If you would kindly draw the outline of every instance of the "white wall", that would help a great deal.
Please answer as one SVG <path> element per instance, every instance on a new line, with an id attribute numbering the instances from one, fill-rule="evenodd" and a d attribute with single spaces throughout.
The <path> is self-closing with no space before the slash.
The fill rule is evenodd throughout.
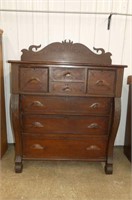
<path id="1" fill-rule="evenodd" d="M 132 74 L 132 62 L 131 58 L 132 54 L 132 18 L 124 16 L 112 16 L 112 21 L 110 30 L 107 30 L 108 15 L 89 15 L 57 14 L 31 13 L 5 12 L 0 12 L 0 28 L 4 30 L 3 39 L 4 61 L 5 92 L 6 100 L 6 107 L 8 139 L 9 144 L 13 142 L 13 138 L 10 123 L 9 109 L 10 89 L 10 80 L 9 76 L 10 70 L 10 65 L 6 61 L 10 59 L 14 60 L 15 59 L 19 60 L 21 55 L 21 49 L 26 48 L 33 44 L 45 46 L 51 42 L 60 41 L 60 42 L 65 39 L 69 39 L 75 42 L 80 42 L 88 46 L 92 50 L 93 46 L 97 47 L 101 47 L 113 54 L 112 59 L 114 64 L 124 64 L 129 66 L 125 69 L 123 85 L 122 100 L 122 106 L 121 121 L 116 140 L 116 145 L 123 145 L 124 141 L 125 126 L 127 102 L 128 88 L 126 82 L 128 74 Z M 0 9 L 10 9 L 43 10 L 77 11 L 119 12 L 132 14 L 132 0 L 27 0 L 0 0 Z"/>

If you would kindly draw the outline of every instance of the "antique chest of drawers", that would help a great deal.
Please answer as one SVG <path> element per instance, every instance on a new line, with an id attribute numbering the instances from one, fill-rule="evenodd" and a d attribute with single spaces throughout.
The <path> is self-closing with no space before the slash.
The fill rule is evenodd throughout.
<path id="1" fill-rule="evenodd" d="M 106 52 L 102 49 L 93 49 L 102 53 L 94 53 L 83 44 L 63 41 L 62 43 L 56 42 L 49 45 L 39 51 L 36 50 L 41 46 L 30 46 L 28 50 L 24 49 L 22 51 L 21 61 L 9 61 L 11 64 L 11 109 L 12 123 L 15 139 L 15 172 L 22 172 L 22 160 L 71 160 L 96 161 L 105 162 L 105 170 L 106 174 L 111 174 L 113 166 L 113 147 L 120 119 L 120 99 L 122 87 L 123 71 L 125 66 L 111 64 L 111 53 Z"/>

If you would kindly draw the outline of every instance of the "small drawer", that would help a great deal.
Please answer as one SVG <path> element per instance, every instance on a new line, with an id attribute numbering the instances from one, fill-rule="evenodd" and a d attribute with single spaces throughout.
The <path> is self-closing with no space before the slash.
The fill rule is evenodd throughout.
<path id="1" fill-rule="evenodd" d="M 72 159 L 76 160 L 79 159 L 83 160 L 84 159 L 88 160 L 101 159 L 105 159 L 106 155 L 107 139 L 108 138 L 98 138 L 80 139 L 82 140 L 76 139 L 62 139 L 64 138 L 56 139 L 53 138 L 47 139 L 41 136 L 37 137 L 33 135 L 23 134 L 22 136 L 23 156 L 25 158 L 34 158 L 53 159 Z"/>
<path id="2" fill-rule="evenodd" d="M 88 91 L 87 89 L 88 94 L 94 94 L 98 95 L 96 94 L 105 95 L 110 95 L 114 96 L 115 90 L 115 83 L 116 75 L 115 70 L 89 70 L 88 75 Z"/>
<path id="3" fill-rule="evenodd" d="M 50 71 L 50 77 L 52 81 L 66 81 L 64 82 L 69 81 L 67 82 L 72 81 L 84 81 L 85 79 L 85 69 L 83 68 L 73 69 L 75 68 L 61 68 L 57 67 L 59 68 L 51 68 Z"/>
<path id="4" fill-rule="evenodd" d="M 98 115 L 102 114 L 105 115 L 109 115 L 110 113 L 112 102 L 112 98 L 101 98 L 81 97 L 71 97 L 67 96 L 63 97 L 63 96 L 58 97 L 50 96 L 44 96 L 26 95 L 22 95 L 21 98 L 21 107 L 22 111 L 27 113 L 44 114 L 66 114 L 81 115 L 94 114 Z"/>
<path id="5" fill-rule="evenodd" d="M 32 68 L 20 67 L 20 90 L 24 92 L 47 92 L 48 90 L 48 68 L 42 68 L 36 67 Z"/>
<path id="6" fill-rule="evenodd" d="M 108 133 L 108 129 L 109 119 L 108 117 L 91 117 L 67 116 L 51 116 L 33 115 L 26 115 L 22 116 L 22 126 L 23 132 L 28 133 L 28 132 L 33 133 L 43 133 L 41 134 L 50 133 L 62 133 L 71 134 L 69 133 L 78 134 L 88 134 L 103 135 Z"/>
<path id="7" fill-rule="evenodd" d="M 50 92 L 55 93 L 66 94 L 64 95 L 71 94 L 84 94 L 86 92 L 85 89 L 85 83 L 76 83 L 60 82 L 51 82 L 50 85 Z"/>

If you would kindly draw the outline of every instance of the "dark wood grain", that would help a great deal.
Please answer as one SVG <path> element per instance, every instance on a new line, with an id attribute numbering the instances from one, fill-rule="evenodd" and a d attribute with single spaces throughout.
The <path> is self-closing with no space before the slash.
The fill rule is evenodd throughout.
<path id="1" fill-rule="evenodd" d="M 14 63 L 13 62 L 11 69 L 11 77 L 10 75 L 11 82 L 10 80 L 11 84 L 11 93 L 16 94 L 20 93 L 19 92 L 19 88 L 20 90 L 19 85 L 19 77 L 20 79 L 19 74 L 19 69 L 18 64 Z"/>
<path id="2" fill-rule="evenodd" d="M 88 73 L 88 93 L 91 94 L 101 94 L 99 95 L 106 94 L 112 94 L 114 97 L 115 85 L 115 80 L 116 74 L 115 70 L 110 70 L 112 71 L 106 70 L 98 70 L 92 69 L 94 70 L 89 70 Z"/>
<path id="3" fill-rule="evenodd" d="M 36 48 L 36 50 L 42 46 L 36 46 L 34 45 L 30 46 L 28 50 L 26 49 L 22 49 L 22 53 L 21 60 L 24 61 L 46 61 L 65 62 L 83 63 L 98 64 L 96 63 L 105 64 L 111 64 L 111 55 L 113 55 L 109 52 L 107 52 L 105 53 L 104 49 L 100 48 L 96 49 L 97 48 L 94 48 L 95 52 L 99 52 L 99 54 L 92 52 L 89 48 L 82 44 L 78 43 L 74 43 L 70 41 L 68 42 L 64 41 L 61 43 L 57 42 L 50 44 L 44 48 L 39 51 L 34 51 Z"/>
<path id="4" fill-rule="evenodd" d="M 90 114 L 91 115 L 93 114 L 97 116 L 98 115 L 109 115 L 110 113 L 111 108 L 112 100 L 111 98 L 96 98 L 88 97 L 90 98 L 80 97 L 75 97 L 69 96 L 71 97 L 64 96 L 66 97 L 62 96 L 58 97 L 59 96 L 48 96 L 30 95 L 22 95 L 21 98 L 21 107 L 22 111 L 26 113 L 39 114 L 56 114 L 79 115 L 86 115 Z"/>
<path id="5" fill-rule="evenodd" d="M 84 94 L 86 93 L 85 82 L 83 83 L 79 83 L 71 82 L 73 83 L 69 82 L 70 83 L 64 82 L 50 82 L 50 89 L 49 87 L 50 93 L 66 94 L 64 95 L 69 94 L 67 95 L 71 94 L 69 95 L 76 94 Z"/>
<path id="6" fill-rule="evenodd" d="M 78 159 L 97 160 L 105 159 L 106 155 L 107 138 L 98 138 L 98 139 L 93 137 L 92 139 L 81 139 L 83 140 L 69 139 L 70 140 L 60 139 L 58 140 L 53 138 L 49 139 L 43 139 L 43 137 L 38 137 L 30 135 L 22 135 L 23 139 L 23 145 L 24 149 L 23 154 L 24 158 L 35 158 L 54 159 L 76 159 L 74 160 Z"/>
<path id="7" fill-rule="evenodd" d="M 122 87 L 121 87 L 123 80 L 124 69 L 121 68 L 117 70 L 116 78 L 115 87 L 115 95 L 116 97 L 120 97 L 122 93 Z"/>
<path id="8" fill-rule="evenodd" d="M 105 166 L 105 170 L 106 174 L 112 174 L 113 172 L 113 150 L 115 139 L 119 125 L 120 121 L 121 109 L 121 102 L 120 98 L 114 98 L 114 102 L 113 107 L 114 107 L 113 112 L 112 121 L 111 130 L 111 134 L 109 135 L 109 139 L 107 149 L 107 158 Z"/>
<path id="9" fill-rule="evenodd" d="M 50 79 L 53 81 L 61 81 L 68 82 L 66 81 L 70 82 L 70 81 L 74 82 L 72 81 L 77 82 L 75 81 L 80 82 L 84 82 L 85 80 L 86 69 L 80 68 L 81 69 L 77 68 L 79 69 L 73 68 L 67 68 L 61 67 L 63 68 L 57 67 L 59 68 L 55 67 L 57 68 L 51 68 L 50 73 Z"/>
<path id="10" fill-rule="evenodd" d="M 11 96 L 11 113 L 12 123 L 12 127 L 14 132 L 15 140 L 15 170 L 18 174 L 19 173 L 22 171 L 22 145 L 20 125 L 20 118 L 19 101 L 19 95 L 13 94 Z"/>
<path id="11" fill-rule="evenodd" d="M 31 68 L 27 68 L 21 67 L 20 70 L 20 80 L 19 85 L 20 83 L 20 89 L 21 91 L 36 92 L 40 91 L 41 92 L 47 92 L 48 90 L 48 70 L 47 68 L 43 68 L 39 69 L 38 67 Z"/>
<path id="12" fill-rule="evenodd" d="M 93 134 L 98 135 L 98 134 L 102 135 L 108 133 L 108 131 L 109 117 L 89 117 L 67 116 L 54 116 L 28 115 L 24 115 L 26 116 L 22 116 L 22 122 L 23 132 L 32 133 L 40 133 L 44 134 L 48 132 L 51 133 L 66 133 L 71 134 L 69 133 L 80 134 Z"/>

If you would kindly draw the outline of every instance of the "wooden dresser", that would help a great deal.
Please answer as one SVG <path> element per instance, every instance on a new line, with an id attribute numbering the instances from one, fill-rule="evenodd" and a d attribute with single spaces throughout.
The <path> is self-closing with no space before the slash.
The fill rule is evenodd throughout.
<path id="1" fill-rule="evenodd" d="M 113 169 L 113 147 L 120 119 L 120 100 L 122 85 L 124 66 L 111 64 L 111 53 L 107 52 L 105 53 L 104 49 L 94 49 L 97 53 L 94 53 L 84 45 L 79 43 L 74 43 L 66 40 L 61 43 L 57 42 L 53 43 L 38 51 L 39 46 L 30 46 L 28 50 L 23 48 L 22 52 L 21 61 L 9 61 L 11 64 L 11 91 L 12 89 L 11 104 L 12 122 L 16 144 L 15 147 L 15 172 L 22 172 L 22 160 L 71 160 L 96 161 L 105 162 L 105 170 L 106 174 L 112 174 Z"/>
<path id="2" fill-rule="evenodd" d="M 2 158 L 2 157 L 5 153 L 7 149 L 8 145 L 7 144 L 7 138 L 6 123 L 5 108 L 5 104 L 4 89 L 4 80 L 3 67 L 3 63 L 2 48 L 2 35 L 3 31 L 1 29 L 0 31 L 0 158 Z"/>

